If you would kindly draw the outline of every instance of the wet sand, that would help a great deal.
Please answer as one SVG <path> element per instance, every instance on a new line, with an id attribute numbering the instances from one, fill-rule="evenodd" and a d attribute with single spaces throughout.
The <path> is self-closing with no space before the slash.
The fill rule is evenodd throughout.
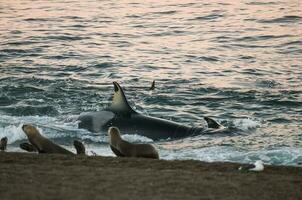
<path id="1" fill-rule="evenodd" d="M 265 166 L 264 172 L 247 172 L 239 171 L 238 167 L 243 165 L 231 163 L 209 163 L 197 161 L 171 161 L 144 159 L 107 157 L 95 156 L 90 157 L 84 156 L 50 155 L 23 153 L 0 153 L 0 199 L 7 200 L 30 199 L 30 200 L 41 199 L 130 199 L 220 199 L 228 200 L 245 199 L 288 199 L 302 199 L 302 167 Z"/>

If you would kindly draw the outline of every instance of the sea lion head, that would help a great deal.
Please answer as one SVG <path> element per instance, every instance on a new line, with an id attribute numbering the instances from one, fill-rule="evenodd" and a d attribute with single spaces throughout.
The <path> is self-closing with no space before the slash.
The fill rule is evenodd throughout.
<path id="1" fill-rule="evenodd" d="M 37 128 L 30 124 L 24 124 L 22 127 L 22 129 L 25 133 L 27 136 L 27 137 L 31 138 L 37 136 L 41 135 L 40 134 L 40 133 Z"/>
<path id="2" fill-rule="evenodd" d="M 2 139 L 1 137 L 1 143 L 5 143 L 6 144 L 8 140 L 8 138 L 7 137 L 3 137 Z"/>
<path id="3" fill-rule="evenodd" d="M 1 137 L 0 144 L 0 149 L 1 151 L 5 151 L 6 150 L 8 138 L 7 137 L 3 137 L 2 139 Z"/>
<path id="4" fill-rule="evenodd" d="M 120 134 L 120 132 L 118 128 L 116 127 L 110 127 L 108 130 L 108 134 L 110 138 L 110 140 L 115 139 L 113 140 L 120 139 L 121 139 Z"/>

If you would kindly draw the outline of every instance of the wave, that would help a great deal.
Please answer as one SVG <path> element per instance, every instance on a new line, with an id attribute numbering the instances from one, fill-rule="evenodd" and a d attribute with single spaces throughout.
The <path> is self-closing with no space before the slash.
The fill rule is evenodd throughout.
<path id="1" fill-rule="evenodd" d="M 213 13 L 208 15 L 203 16 L 199 16 L 192 19 L 190 20 L 203 20 L 207 21 L 209 20 L 213 20 L 225 17 L 225 16 L 226 15 L 222 14 Z"/>
<path id="2" fill-rule="evenodd" d="M 22 125 L 24 125 L 20 123 L 19 125 L 14 125 L 0 126 L 0 138 L 5 137 L 9 138 L 8 139 L 8 144 L 11 144 L 17 141 L 20 141 L 26 139 L 26 135 L 24 134 L 22 130 Z"/>
<path id="3" fill-rule="evenodd" d="M 209 147 L 197 149 L 184 149 L 171 151 L 165 149 L 161 149 L 160 154 L 163 159 L 172 160 L 176 159 L 179 160 L 186 160 L 190 159 L 211 162 L 216 162 L 223 161 L 243 163 L 253 163 L 258 160 L 262 160 L 265 164 L 282 165 L 298 165 L 302 160 L 302 151 L 301 149 L 285 147 L 276 149 L 266 149 L 254 151 L 239 150 L 233 147 L 217 146 Z"/>
<path id="4" fill-rule="evenodd" d="M 59 138 L 70 137 L 72 134 L 75 138 L 79 135 L 86 134 L 87 132 L 83 130 L 77 129 L 77 122 L 76 120 L 77 116 L 67 117 L 63 117 L 63 116 L 59 118 L 47 116 L 18 116 L 0 115 L 0 131 L 1 137 L 8 137 L 9 141 L 9 144 L 16 142 L 20 140 L 25 139 L 25 135 L 21 128 L 23 124 L 32 124 L 36 126 L 40 130 L 42 135 L 44 135 L 48 138 Z"/>
<path id="5" fill-rule="evenodd" d="M 59 111 L 56 106 L 48 105 L 36 105 L 38 106 L 30 105 L 11 105 L 9 106 L 5 106 L 1 107 L 1 110 L 6 113 L 17 116 L 29 116 L 36 115 L 45 116 L 43 115 L 51 116 L 58 115 L 59 113 Z"/>
<path id="6" fill-rule="evenodd" d="M 234 41 L 251 42 L 258 41 L 273 40 L 283 38 L 289 38 L 294 36 L 292 35 L 287 34 L 283 35 L 266 35 L 252 36 L 248 36 L 240 37 L 232 40 Z"/>
<path id="7" fill-rule="evenodd" d="M 263 20 L 259 20 L 260 23 L 297 23 L 301 21 L 302 21 L 302 17 L 301 16 L 289 15 L 287 16 L 285 16 L 277 18 Z"/>
<path id="8" fill-rule="evenodd" d="M 232 121 L 233 126 L 238 129 L 245 131 L 252 129 L 259 128 L 261 125 L 262 124 L 258 121 L 251 119 L 236 119 Z"/>

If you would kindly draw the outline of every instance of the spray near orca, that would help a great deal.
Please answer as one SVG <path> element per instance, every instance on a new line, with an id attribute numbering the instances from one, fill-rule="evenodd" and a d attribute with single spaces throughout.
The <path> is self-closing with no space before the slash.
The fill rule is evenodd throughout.
<path id="1" fill-rule="evenodd" d="M 96 133 L 105 132 L 112 126 L 118 127 L 122 133 L 127 134 L 135 134 L 144 136 L 150 138 L 154 140 L 167 139 L 177 139 L 186 137 L 191 136 L 203 134 L 214 134 L 223 132 L 225 128 L 220 124 L 214 120 L 208 117 L 205 117 L 205 120 L 209 126 L 205 127 L 192 127 L 184 125 L 171 121 L 159 118 L 144 115 L 139 113 L 132 109 L 128 102 L 124 92 L 120 85 L 116 82 L 113 82 L 114 88 L 114 93 L 112 102 L 110 106 L 104 110 L 95 112 L 87 112 L 80 114 L 79 119 L 79 128 L 87 129 L 88 131 Z"/>

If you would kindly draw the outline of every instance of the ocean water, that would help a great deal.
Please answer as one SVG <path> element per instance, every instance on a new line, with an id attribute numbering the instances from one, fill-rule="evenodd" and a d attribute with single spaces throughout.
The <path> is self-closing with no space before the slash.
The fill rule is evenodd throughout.
<path id="1" fill-rule="evenodd" d="M 31 123 L 38 126 L 43 135 L 73 151 L 72 141 L 79 138 L 86 145 L 88 154 L 113 155 L 108 146 L 106 133 L 95 134 L 77 128 L 77 117 L 81 112 L 101 110 L 109 105 L 113 90 L 112 82 L 117 81 L 124 89 L 129 102 L 138 112 L 148 115 L 196 126 L 204 124 L 203 116 L 212 117 L 233 130 L 231 133 L 218 135 L 202 135 L 176 140 L 156 141 L 137 135 L 124 135 L 125 139 L 134 142 L 154 143 L 159 148 L 161 159 L 193 159 L 207 161 L 227 161 L 249 163 L 262 159 L 266 164 L 283 165 L 296 165 L 302 162 L 302 8 L 300 0 L 280 1 L 195 1 L 191 0 L 147 1 L 78 1 L 74 0 L 52 1 L 16 0 L 12 1 L 0 1 L 0 137 L 8 136 L 8 151 L 21 151 L 18 146 L 27 139 L 21 129 L 22 124 Z M 157 88 L 153 91 L 147 90 L 155 79 Z"/>

